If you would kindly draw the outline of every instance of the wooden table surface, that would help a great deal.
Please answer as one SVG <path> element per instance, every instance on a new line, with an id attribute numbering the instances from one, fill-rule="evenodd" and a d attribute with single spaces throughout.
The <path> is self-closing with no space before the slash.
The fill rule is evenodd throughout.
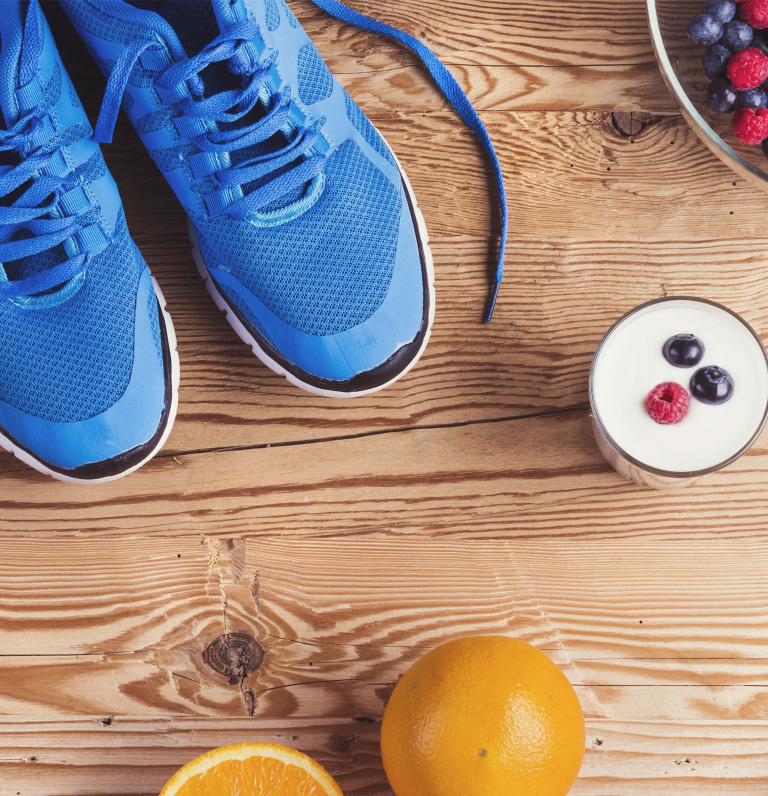
<path id="1" fill-rule="evenodd" d="M 681 119 L 660 79 L 650 47 L 643 0 L 355 0 L 355 6 L 423 37 L 443 56 L 477 105 L 498 146 L 508 181 L 511 236 L 502 300 L 491 327 L 480 325 L 494 227 L 490 173 L 476 143 L 407 51 L 330 19 L 304 0 L 291 3 L 335 73 L 390 141 L 411 178 L 430 230 L 436 261 L 438 310 L 431 343 L 416 370 L 383 394 L 340 403 L 299 392 L 259 364 L 212 305 L 192 264 L 182 211 L 124 119 L 105 154 L 122 191 L 131 230 L 170 302 L 182 364 L 181 407 L 169 444 L 153 462 L 127 479 L 90 489 L 49 481 L 6 454 L 0 455 L 0 792 L 1 796 L 154 796 L 175 767 L 210 747 L 245 739 L 268 739 L 296 746 L 326 763 L 348 796 L 389 795 L 378 752 L 379 723 L 389 692 L 404 669 L 433 645 L 468 634 L 505 632 L 544 649 L 572 679 L 587 715 L 588 750 L 574 796 L 768 794 L 768 436 L 728 471 L 683 491 L 655 492 L 626 483 L 604 463 L 592 439 L 587 404 L 587 368 L 600 337 L 619 314 L 644 301 L 668 294 L 695 294 L 726 303 L 768 336 L 765 199 L 715 160 Z M 93 120 L 104 88 L 60 11 L 46 2 L 62 53 Z"/>

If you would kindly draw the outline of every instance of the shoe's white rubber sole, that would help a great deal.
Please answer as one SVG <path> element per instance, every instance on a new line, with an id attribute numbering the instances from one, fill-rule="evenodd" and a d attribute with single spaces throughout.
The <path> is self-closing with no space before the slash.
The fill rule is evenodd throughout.
<path id="1" fill-rule="evenodd" d="M 428 283 L 430 302 L 428 324 L 424 339 L 417 354 L 400 373 L 388 382 L 371 389 L 349 392 L 325 389 L 306 383 L 285 369 L 264 350 L 246 328 L 221 294 L 206 268 L 196 237 L 193 226 L 188 219 L 187 226 L 190 239 L 193 245 L 192 253 L 198 270 L 211 297 L 220 311 L 224 312 L 229 323 L 241 340 L 250 346 L 257 358 L 274 372 L 286 378 L 288 382 L 304 390 L 316 395 L 333 398 L 350 398 L 362 396 L 377 392 L 389 386 L 407 374 L 415 365 L 424 352 L 430 337 L 435 314 L 434 263 L 429 243 L 429 238 L 424 217 L 418 205 L 409 180 L 397 158 L 390 148 L 392 155 L 396 162 L 412 204 L 424 253 Z"/>
<path id="2" fill-rule="evenodd" d="M 93 484 L 104 483 L 121 478 L 139 469 L 157 454 L 165 444 L 171 432 L 178 408 L 178 397 L 180 378 L 180 362 L 177 350 L 177 340 L 173 324 L 170 316 L 166 309 L 166 301 L 158 284 L 153 276 L 152 280 L 160 309 L 163 314 L 171 359 L 172 371 L 172 397 L 169 417 L 163 433 L 155 448 L 141 461 L 123 472 L 107 477 L 91 479 L 81 479 L 63 474 L 51 469 L 28 452 L 16 445 L 0 432 L 0 447 L 11 453 L 21 461 L 38 471 L 55 479 L 71 483 Z"/>

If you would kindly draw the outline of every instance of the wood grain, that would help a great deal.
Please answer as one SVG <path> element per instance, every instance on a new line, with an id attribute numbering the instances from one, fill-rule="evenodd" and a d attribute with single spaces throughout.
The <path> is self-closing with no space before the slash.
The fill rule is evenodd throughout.
<path id="1" fill-rule="evenodd" d="M 409 11 L 415 15 L 423 11 L 444 28 L 462 26 L 458 33 L 466 42 L 492 40 L 500 55 L 489 57 L 483 44 L 476 52 L 450 49 L 454 44 L 443 45 L 434 29 L 426 30 L 414 16 L 413 24 L 382 12 L 398 9 L 395 2 L 386 8 L 359 5 L 360 9 L 407 27 L 438 51 L 479 110 L 550 110 L 560 108 L 647 110 L 674 112 L 676 108 L 660 76 L 644 30 L 636 17 L 615 16 L 607 27 L 592 29 L 613 37 L 616 26 L 624 40 L 622 58 L 588 45 L 583 11 L 571 0 L 558 4 L 563 24 L 573 30 L 579 25 L 581 40 L 561 34 L 555 50 L 551 33 L 547 33 L 551 47 L 541 50 L 529 34 L 521 37 L 497 11 L 486 5 L 471 24 L 465 18 L 459 22 L 440 2 Z M 420 113 L 449 107 L 413 53 L 385 38 L 335 23 L 308 1 L 296 3 L 296 10 L 335 76 L 367 110 L 394 110 Z M 97 114 L 103 91 L 103 82 L 80 52 L 73 32 L 58 43 L 80 95 L 89 111 Z M 56 30 L 72 31 L 63 13 L 49 3 L 46 8 Z M 530 22 L 519 20 L 521 27 Z"/>
<path id="2" fill-rule="evenodd" d="M 378 723 L 333 720 L 303 721 L 255 721 L 244 719 L 206 720 L 171 717 L 156 721 L 108 716 L 51 721 L 23 717 L 0 720 L 0 796 L 14 796 L 18 793 L 51 796 L 154 796 L 177 767 L 210 748 L 247 738 L 289 744 L 317 757 L 335 776 L 347 796 L 391 796 L 382 769 L 378 749 Z M 582 773 L 571 796 L 613 796 L 638 793 L 660 796 L 698 794 L 721 796 L 725 792 L 737 794 L 765 794 L 766 766 L 765 747 L 768 742 L 768 729 L 764 722 L 621 722 L 598 720 L 588 722 L 588 749 Z"/>
<path id="3" fill-rule="evenodd" d="M 480 6 L 473 0 L 461 0 L 448 4 L 435 0 L 393 0 L 384 7 L 375 0 L 355 0 L 355 8 L 426 40 L 434 50 L 450 64 L 515 65 L 565 66 L 639 63 L 652 61 L 645 8 L 643 2 L 613 2 L 609 0 L 593 0 L 587 6 L 575 0 L 557 0 L 556 4 L 544 4 L 529 0 L 487 0 Z M 378 54 L 389 63 L 397 56 L 413 58 L 407 51 L 379 36 L 363 33 L 328 18 L 307 0 L 297 0 L 294 10 L 311 36 L 320 45 L 328 44 L 330 58 L 338 54 L 356 64 L 362 55 Z"/>
<path id="4" fill-rule="evenodd" d="M 768 700 L 765 594 L 768 543 L 741 540 L 698 542 L 693 557 L 688 543 L 623 542 L 470 542 L 407 540 L 278 541 L 251 538 L 120 540 L 107 546 L 51 537 L 45 540 L 0 540 L 6 550 L 8 593 L 0 593 L 0 712 L 8 715 L 70 716 L 99 714 L 108 704 L 111 715 L 255 716 L 259 719 L 380 717 L 392 687 L 404 670 L 430 647 L 465 635 L 502 633 L 529 641 L 547 652 L 571 679 L 590 718 L 645 720 L 760 720 Z M 252 658 L 225 672 L 206 653 L 215 644 L 223 645 L 223 661 L 233 661 L 238 633 Z M 110 583 L 126 584 L 118 600 L 105 598 Z M 594 578 L 603 561 L 611 561 L 610 572 Z M 748 576 L 743 571 L 744 560 L 753 562 Z"/>
<path id="5" fill-rule="evenodd" d="M 764 532 L 766 507 L 765 474 L 768 464 L 765 435 L 732 467 L 687 489 L 656 492 L 627 483 L 604 462 L 595 445 L 587 412 L 578 411 L 514 420 L 381 434 L 302 445 L 273 446 L 158 458 L 127 479 L 95 488 L 48 482 L 42 490 L 37 476 L 24 469 L 4 474 L 5 490 L 0 496 L 0 530 L 50 535 L 52 526 L 61 534 L 115 537 L 146 533 L 176 536 L 188 534 L 323 537 L 373 536 L 388 537 L 448 536 L 471 539 L 585 537 L 679 540 L 715 539 L 724 536 L 747 537 Z"/>
<path id="6" fill-rule="evenodd" d="M 411 53 L 391 42 L 332 21 L 307 0 L 290 1 L 332 69 L 391 143 L 410 175 L 430 229 L 437 267 L 438 314 L 429 350 L 412 375 L 380 395 L 341 404 L 300 393 L 256 363 L 215 310 L 192 267 L 183 214 L 124 119 L 105 154 L 122 192 L 132 233 L 164 290 L 178 331 L 182 368 L 181 412 L 162 456 L 128 479 L 93 489 L 51 483 L 4 454 L 0 458 L 0 796 L 153 796 L 176 767 L 209 748 L 244 739 L 270 740 L 302 748 L 328 766 L 348 796 L 390 796 L 378 752 L 379 721 L 393 684 L 414 659 L 442 641 L 474 633 L 505 633 L 538 644 L 571 678 L 588 718 L 588 754 L 573 796 L 717 796 L 768 793 L 768 645 L 765 437 L 730 470 L 682 492 L 654 493 L 621 481 L 602 460 L 591 438 L 586 391 L 589 362 L 600 337 L 617 316 L 644 300 L 677 293 L 707 296 L 743 313 L 761 334 L 768 334 L 768 305 L 763 268 L 768 243 L 762 199 L 710 155 L 679 116 L 654 66 L 642 0 L 488 0 L 355 1 L 354 6 L 424 38 L 446 61 L 478 107 L 498 147 L 508 181 L 512 230 L 503 298 L 493 326 L 479 325 L 497 228 L 489 173 L 481 152 Z M 104 89 L 57 4 L 46 3 L 57 42 L 93 121 Z"/>

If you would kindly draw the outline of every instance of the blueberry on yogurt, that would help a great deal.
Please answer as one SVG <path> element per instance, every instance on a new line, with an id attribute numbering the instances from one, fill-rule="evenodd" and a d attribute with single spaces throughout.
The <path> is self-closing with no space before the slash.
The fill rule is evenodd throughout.
<path id="1" fill-rule="evenodd" d="M 705 404 L 718 405 L 726 403 L 733 396 L 734 385 L 730 375 L 722 368 L 715 366 L 707 366 L 698 370 L 693 376 L 690 383 L 691 394 L 697 399 Z"/>
<path id="2" fill-rule="evenodd" d="M 667 340 L 663 347 L 663 354 L 666 360 L 673 366 L 681 368 L 688 368 L 696 366 L 702 360 L 704 352 L 704 346 L 700 339 L 692 334 L 677 334 Z"/>

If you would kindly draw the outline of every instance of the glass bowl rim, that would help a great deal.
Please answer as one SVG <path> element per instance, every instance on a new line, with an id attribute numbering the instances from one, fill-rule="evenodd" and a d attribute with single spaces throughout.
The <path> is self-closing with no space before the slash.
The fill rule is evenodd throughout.
<path id="1" fill-rule="evenodd" d="M 703 137 L 722 159 L 733 162 L 737 170 L 746 170 L 751 176 L 760 180 L 765 184 L 763 188 L 768 189 L 768 173 L 746 160 L 726 142 L 711 126 L 692 103 L 678 77 L 668 55 L 658 17 L 657 0 L 647 0 L 647 11 L 653 49 L 663 77 L 667 86 L 687 120 L 698 134 Z"/>

